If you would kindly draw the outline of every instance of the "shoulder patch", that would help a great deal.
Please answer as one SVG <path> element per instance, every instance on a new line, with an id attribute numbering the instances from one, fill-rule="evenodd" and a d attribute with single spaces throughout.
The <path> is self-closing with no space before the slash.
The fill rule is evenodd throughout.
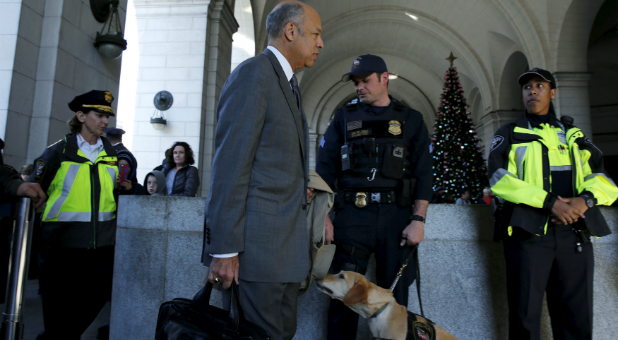
<path id="1" fill-rule="evenodd" d="M 492 140 L 491 146 L 490 148 L 490 152 L 494 151 L 497 148 L 502 144 L 505 138 L 503 136 L 499 135 L 495 135 Z"/>
<path id="2" fill-rule="evenodd" d="M 323 135 L 320 143 L 320 145 L 323 149 L 325 142 L 325 138 Z"/>
<path id="3" fill-rule="evenodd" d="M 34 164 L 33 175 L 34 173 L 34 180 L 35 182 L 39 182 L 41 180 L 45 173 L 47 169 L 47 164 L 44 160 L 40 159 L 38 159 Z"/>
<path id="4" fill-rule="evenodd" d="M 50 148 L 59 143 L 64 139 L 60 139 L 62 140 L 58 140 L 57 142 L 53 143 L 46 148 Z"/>

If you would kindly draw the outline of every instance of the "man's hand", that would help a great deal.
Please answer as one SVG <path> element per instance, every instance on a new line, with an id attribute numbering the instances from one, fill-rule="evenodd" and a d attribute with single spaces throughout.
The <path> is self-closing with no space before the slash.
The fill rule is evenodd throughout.
<path id="1" fill-rule="evenodd" d="M 224 289 L 228 289 L 231 285 L 233 279 L 238 286 L 239 282 L 239 264 L 238 255 L 232 257 L 226 258 L 213 258 L 210 266 L 210 270 L 208 276 L 208 280 L 213 283 L 221 283 L 223 288 Z M 216 277 L 219 280 L 215 280 Z"/>
<path id="2" fill-rule="evenodd" d="M 573 199 L 571 198 L 566 198 L 558 197 L 551 211 L 555 218 L 551 220 L 557 224 L 564 224 L 566 225 L 576 223 L 580 217 L 583 219 L 584 215 L 582 211 L 572 206 L 571 203 Z"/>
<path id="3" fill-rule="evenodd" d="M 402 233 L 401 238 L 400 246 L 410 245 L 414 245 L 418 244 L 424 240 L 424 222 L 414 220 L 406 227 Z"/>
<path id="4" fill-rule="evenodd" d="M 311 200 L 314 195 L 315 191 L 315 189 L 313 188 L 307 188 L 307 203 L 311 203 Z"/>
<path id="5" fill-rule="evenodd" d="M 35 203 L 34 206 L 35 210 L 39 210 L 43 205 L 47 199 L 46 195 L 38 183 L 33 183 L 23 182 L 18 188 L 17 192 L 17 196 L 25 197 L 29 197 Z"/>
<path id="6" fill-rule="evenodd" d="M 334 227 L 330 218 L 327 213 L 325 220 L 325 244 L 330 244 L 335 241 L 334 240 Z"/>

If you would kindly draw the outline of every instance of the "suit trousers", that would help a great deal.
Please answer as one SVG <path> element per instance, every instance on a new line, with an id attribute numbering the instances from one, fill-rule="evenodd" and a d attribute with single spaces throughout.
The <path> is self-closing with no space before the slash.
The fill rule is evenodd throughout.
<path id="1" fill-rule="evenodd" d="M 346 204 L 342 209 L 337 211 L 334 222 L 334 238 L 337 243 L 342 242 L 364 251 L 375 255 L 376 263 L 376 278 L 378 286 L 388 289 L 394 281 L 400 268 L 406 259 L 412 252 L 411 247 L 400 247 L 401 233 L 410 222 L 410 207 L 399 207 L 395 204 L 372 204 L 360 209 L 353 204 Z M 333 299 L 330 303 L 328 314 L 328 340 L 352 340 L 356 339 L 358 315 L 338 300 Z M 414 281 L 416 277 L 416 267 L 414 261 L 410 261 L 398 283 L 393 293 L 397 303 L 407 306 L 409 287 Z M 355 266 L 367 268 L 367 261 L 337 251 L 331 267 L 331 272 L 336 273 L 342 270 L 355 270 L 351 268 Z"/>
<path id="2" fill-rule="evenodd" d="M 592 243 L 586 242 L 583 246 L 581 254 L 576 251 L 577 236 L 571 226 L 559 226 L 549 225 L 546 235 L 540 236 L 533 235 L 519 228 L 513 228 L 513 236 L 503 237 L 507 271 L 507 290 L 509 310 L 509 339 L 524 340 L 528 339 L 535 340 L 540 339 L 540 325 L 543 297 L 546 293 L 554 340 L 583 340 L 592 338 L 592 300 L 594 261 Z"/>
<path id="3" fill-rule="evenodd" d="M 39 283 L 43 306 L 43 310 L 45 333 L 44 340 L 50 340 L 60 339 L 67 340 L 79 340 L 82 334 L 96 318 L 100 311 L 111 296 L 113 273 L 114 249 L 113 245 L 94 249 L 68 248 L 46 249 L 39 252 Z"/>
<path id="4" fill-rule="evenodd" d="M 239 301 L 245 316 L 246 320 L 251 322 L 265 329 L 271 336 L 273 340 L 288 340 L 293 338 L 296 332 L 297 326 L 297 302 L 299 294 L 300 283 L 255 282 L 239 279 Z M 231 298 L 231 289 L 226 290 L 222 290 L 223 309 L 229 310 Z"/>

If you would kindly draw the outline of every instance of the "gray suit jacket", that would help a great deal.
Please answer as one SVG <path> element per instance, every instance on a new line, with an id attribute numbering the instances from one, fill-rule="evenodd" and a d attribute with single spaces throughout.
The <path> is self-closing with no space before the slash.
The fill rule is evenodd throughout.
<path id="1" fill-rule="evenodd" d="M 263 53 L 240 64 L 232 73 L 223 87 L 217 110 L 218 119 L 215 136 L 215 156 L 213 161 L 209 192 L 206 203 L 203 263 L 208 266 L 212 259 L 209 254 L 221 254 L 239 252 L 240 278 L 247 281 L 292 283 L 303 281 L 309 270 L 309 237 L 306 225 L 306 189 L 308 174 L 308 132 L 306 118 L 298 109 L 293 92 L 281 66 L 273 53 L 267 49 Z"/>

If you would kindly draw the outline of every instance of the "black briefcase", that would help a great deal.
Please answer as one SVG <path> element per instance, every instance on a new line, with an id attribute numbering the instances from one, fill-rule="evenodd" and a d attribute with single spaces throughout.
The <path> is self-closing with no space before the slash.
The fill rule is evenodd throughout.
<path id="1" fill-rule="evenodd" d="M 157 340 L 234 340 L 238 339 L 249 340 L 271 340 L 270 334 L 260 327 L 245 320 L 242 310 L 238 301 L 238 293 L 236 285 L 232 285 L 232 298 L 230 311 L 226 311 L 217 307 L 210 305 L 210 297 L 213 285 L 209 281 L 195 296 L 193 300 L 178 298 L 163 303 L 160 307 L 155 338 Z"/>

